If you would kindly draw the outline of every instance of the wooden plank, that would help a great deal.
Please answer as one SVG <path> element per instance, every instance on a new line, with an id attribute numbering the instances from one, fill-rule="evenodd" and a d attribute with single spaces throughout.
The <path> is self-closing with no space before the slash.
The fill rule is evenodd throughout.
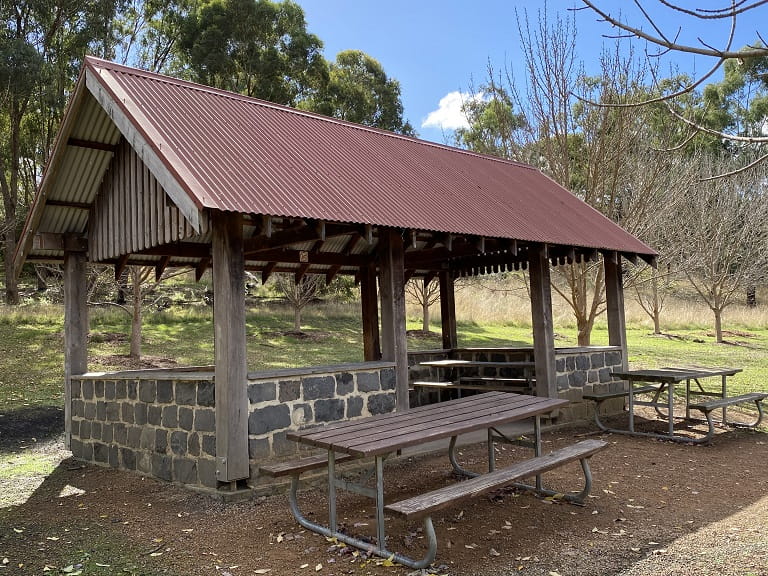
<path id="1" fill-rule="evenodd" d="M 378 361 L 381 357 L 381 349 L 379 327 L 378 301 L 376 280 L 377 281 L 375 265 L 371 263 L 360 268 L 360 284 L 364 353 L 364 361 Z"/>
<path id="2" fill-rule="evenodd" d="M 622 355 L 622 369 L 626 370 L 628 366 L 628 355 L 624 300 L 623 283 L 621 269 L 621 259 L 617 253 L 610 258 L 604 258 L 605 283 L 606 287 L 606 304 L 609 338 L 609 345 L 621 347 Z"/>
<path id="3" fill-rule="evenodd" d="M 737 396 L 733 396 L 725 398 L 720 398 L 709 401 L 690 404 L 690 408 L 708 412 L 718 408 L 734 405 L 741 403 L 756 402 L 761 401 L 768 397 L 768 392 L 754 392 Z"/>
<path id="4" fill-rule="evenodd" d="M 409 520 L 425 516 L 455 504 L 524 478 L 529 478 L 577 460 L 588 458 L 607 447 L 609 443 L 599 440 L 585 440 L 578 443 L 555 451 L 549 454 L 516 463 L 508 467 L 484 474 L 459 483 L 447 486 L 394 503 L 385 506 L 386 510 Z"/>
<path id="5" fill-rule="evenodd" d="M 419 364 L 423 366 L 445 368 L 470 368 L 474 367 L 481 368 L 489 367 L 508 368 L 526 368 L 535 367 L 535 361 L 477 361 L 454 359 L 446 359 L 444 360 L 426 361 Z"/>
<path id="6" fill-rule="evenodd" d="M 536 388 L 537 396 L 553 398 L 557 397 L 555 353 L 549 263 L 546 250 L 546 244 L 531 248 L 529 256 L 529 271 L 531 294 L 531 308 L 533 329 Z"/>
<path id="7" fill-rule="evenodd" d="M 243 226 L 242 215 L 233 213 L 217 213 L 213 218 L 212 252 L 213 260 L 215 347 L 216 429 L 216 457 L 217 479 L 222 482 L 230 482 L 249 477 L 247 375 L 246 338 L 244 290 L 244 257 L 242 249 Z"/>
<path id="8" fill-rule="evenodd" d="M 195 230 L 199 230 L 200 210 L 185 188 L 187 181 L 193 187 L 197 184 L 195 176 L 188 172 L 184 174 L 184 182 L 178 180 L 167 166 L 174 163 L 181 165 L 172 146 L 163 146 L 164 138 L 156 132 L 151 122 L 147 121 L 144 112 L 127 95 L 111 72 L 103 69 L 96 73 L 86 69 L 86 87 L 105 110 L 132 148 L 141 154 L 141 159 L 150 169 L 167 193 L 181 209 Z M 124 111 L 123 107 L 129 108 L 131 113 L 143 130 L 148 133 L 147 139 Z M 109 90 L 104 89 L 104 84 L 109 85 Z"/>
<path id="9" fill-rule="evenodd" d="M 425 405 L 410 409 L 407 413 L 399 413 L 393 412 L 355 420 L 340 421 L 328 424 L 319 429 L 313 429 L 302 431 L 288 432 L 289 439 L 297 439 L 301 437 L 313 437 L 320 438 L 341 431 L 359 429 L 363 430 L 375 423 L 391 421 L 402 422 L 408 419 L 416 420 L 421 419 L 426 420 L 438 418 L 448 412 L 468 409 L 466 404 L 471 402 L 473 410 L 486 406 L 495 406 L 501 411 L 517 404 L 518 399 L 511 398 L 501 393 L 489 393 L 471 398 L 457 399 L 435 404 Z"/>
<path id="10" fill-rule="evenodd" d="M 288 461 L 279 462 L 259 467 L 259 470 L 263 473 L 270 476 L 277 477 L 295 475 L 299 475 L 305 472 L 326 467 L 328 462 L 328 454 L 327 453 L 319 454 Z M 335 456 L 334 461 L 338 464 L 353 459 L 350 455 L 341 454 Z"/>
<path id="11" fill-rule="evenodd" d="M 445 382 L 417 381 L 412 383 L 412 386 L 419 388 L 437 388 L 442 390 L 451 389 L 465 390 L 486 391 L 496 391 L 514 393 L 524 393 L 531 391 L 531 387 L 516 385 L 512 383 L 504 384 L 495 384 L 491 382 L 475 384 L 461 381 L 455 382 Z"/>
<path id="12" fill-rule="evenodd" d="M 629 389 L 625 391 L 597 393 L 591 393 L 583 394 L 582 398 L 587 400 L 600 401 L 616 398 L 624 397 L 628 397 L 629 393 Z M 659 385 L 649 385 L 651 386 L 639 387 L 634 388 L 634 394 L 654 393 L 659 390 Z"/>
<path id="13" fill-rule="evenodd" d="M 369 422 L 360 429 L 339 430 L 331 434 L 324 433 L 312 434 L 302 437 L 302 442 L 358 455 L 372 455 L 388 453 L 396 450 L 428 441 L 457 435 L 505 423 L 524 419 L 540 414 L 547 413 L 568 403 L 564 400 L 547 399 L 501 392 L 496 392 L 501 396 L 512 397 L 517 405 L 501 408 L 502 402 L 448 412 L 444 411 L 431 418 L 413 418 L 409 415 L 400 419 L 388 422 L 383 421 Z"/>
<path id="14" fill-rule="evenodd" d="M 407 344 L 405 324 L 406 314 L 405 304 L 404 251 L 403 240 L 398 230 L 388 228 L 380 230 L 379 236 L 380 280 L 381 316 L 381 336 L 382 360 L 395 362 L 396 382 L 396 410 L 407 410 L 409 406 Z"/>
<path id="15" fill-rule="evenodd" d="M 71 387 L 72 376 L 87 372 L 87 339 L 89 326 L 87 304 L 87 265 L 85 252 L 64 252 L 64 309 L 65 317 L 64 321 L 65 371 L 65 447 L 70 448 L 72 416 L 71 407 L 72 402 Z"/>
<path id="16" fill-rule="evenodd" d="M 455 290 L 454 281 L 451 272 L 447 270 L 443 270 L 439 272 L 440 294 L 441 318 L 442 345 L 443 349 L 450 350 L 457 348 L 458 344 L 456 316 L 455 301 Z"/>

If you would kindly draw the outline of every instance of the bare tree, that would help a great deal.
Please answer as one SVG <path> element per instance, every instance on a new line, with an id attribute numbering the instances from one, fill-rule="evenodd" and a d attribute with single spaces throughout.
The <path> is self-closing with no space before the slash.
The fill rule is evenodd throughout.
<path id="1" fill-rule="evenodd" d="M 317 275 L 303 275 L 298 281 L 294 274 L 281 273 L 275 275 L 275 283 L 278 290 L 286 299 L 294 312 L 294 330 L 300 333 L 301 327 L 302 313 L 305 307 L 313 301 L 323 287 L 324 281 L 324 277 Z"/>
<path id="2" fill-rule="evenodd" d="M 741 134 L 713 128 L 702 123 L 699 118 L 677 108 L 672 105 L 679 97 L 691 93 L 707 81 L 729 60 L 741 62 L 757 59 L 764 61 L 768 58 L 768 45 L 758 29 L 754 30 L 757 42 L 737 50 L 733 45 L 737 22 L 763 22 L 768 15 L 768 0 L 736 0 L 724 1 L 721 8 L 696 8 L 690 9 L 670 0 L 659 1 L 670 12 L 666 18 L 653 18 L 646 7 L 646 2 L 633 0 L 638 14 L 636 22 L 630 22 L 623 14 L 613 15 L 610 10 L 601 8 L 598 4 L 603 4 L 590 0 L 581 0 L 586 8 L 594 12 L 603 21 L 619 31 L 617 35 L 642 41 L 659 49 L 654 53 L 647 52 L 647 58 L 657 61 L 664 55 L 679 53 L 695 54 L 711 58 L 713 62 L 711 68 L 697 79 L 692 79 L 669 90 L 664 90 L 653 98 L 639 98 L 625 106 L 640 106 L 663 101 L 671 114 L 691 130 L 684 142 L 690 141 L 696 134 L 702 133 L 736 143 L 756 147 L 758 153 L 741 164 L 715 177 L 726 176 L 755 167 L 768 159 L 768 138 L 762 129 L 750 134 Z M 699 37 L 697 45 L 678 42 L 678 38 L 684 26 L 680 24 L 681 18 L 691 20 L 719 21 L 730 20 L 730 32 L 719 47 L 710 40 Z M 669 22 L 676 22 L 675 26 L 670 32 L 662 27 Z M 653 31 L 648 33 L 646 26 Z"/>
<path id="3" fill-rule="evenodd" d="M 427 334 L 430 330 L 430 307 L 440 300 L 440 295 L 439 282 L 434 281 L 434 279 L 420 278 L 410 280 L 406 285 L 406 291 L 421 308 L 422 312 L 422 331 Z"/>
<path id="4" fill-rule="evenodd" d="M 528 153 L 527 161 L 536 165 L 558 182 L 631 232 L 641 231 L 656 215 L 654 211 L 665 188 L 663 177 L 666 173 L 663 161 L 647 167 L 637 159 L 647 157 L 649 120 L 643 116 L 655 111 L 602 105 L 626 102 L 637 94 L 647 92 L 644 82 L 646 68 L 631 54 L 624 56 L 617 45 L 613 51 L 604 51 L 601 57 L 601 75 L 596 77 L 587 77 L 575 56 L 575 25 L 558 17 L 553 25 L 546 14 L 539 14 L 538 27 L 532 29 L 527 19 L 520 23 L 526 66 L 527 90 L 523 93 L 515 89 L 517 107 L 525 113 L 528 142 L 523 147 Z M 577 322 L 579 345 L 589 345 L 595 319 L 604 309 L 604 271 L 599 262 L 582 262 L 557 267 L 552 286 L 571 307 Z M 638 171 L 643 173 L 642 183 L 638 185 Z"/>
<path id="5" fill-rule="evenodd" d="M 763 283 L 768 276 L 768 202 L 764 201 L 768 188 L 768 173 L 762 169 L 729 178 L 693 183 L 684 196 L 685 209 L 678 212 L 676 220 L 671 223 L 670 232 L 675 235 L 676 251 L 673 255 L 691 284 L 713 313 L 716 341 L 723 342 L 722 316 L 725 309 L 733 303 L 735 294 L 741 295 L 747 286 Z M 702 163 L 702 170 L 728 168 L 706 158 Z"/>

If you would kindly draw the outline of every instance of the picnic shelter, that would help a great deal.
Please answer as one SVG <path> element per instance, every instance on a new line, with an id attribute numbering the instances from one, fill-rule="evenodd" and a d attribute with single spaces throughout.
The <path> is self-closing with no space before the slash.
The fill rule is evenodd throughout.
<path id="1" fill-rule="evenodd" d="M 583 389 L 611 383 L 599 375 L 609 365 L 627 368 L 621 260 L 654 262 L 656 252 L 533 167 L 399 135 L 88 57 L 72 94 L 46 169 L 23 229 L 16 255 L 17 270 L 26 262 L 63 262 L 65 297 L 65 413 L 67 442 L 76 457 L 188 484 L 217 488 L 251 479 L 260 460 L 294 449 L 284 438 L 286 431 L 310 424 L 409 408 L 410 361 L 405 332 L 405 283 L 415 276 L 440 282 L 443 348 L 434 357 L 456 358 L 462 352 L 457 341 L 453 286 L 456 278 L 526 268 L 530 276 L 533 340 L 529 353 L 535 366 L 535 395 L 576 399 Z M 185 267 L 213 275 L 215 359 L 214 367 L 110 373 L 88 372 L 86 266 L 90 263 L 113 265 L 117 277 L 130 265 L 154 266 L 158 279 L 168 268 Z M 247 365 L 244 288 L 246 270 L 260 274 L 264 282 L 276 273 L 318 274 L 330 281 L 338 275 L 353 275 L 360 286 L 364 351 L 360 364 L 250 373 Z M 551 265 L 601 260 L 605 273 L 609 346 L 599 350 L 571 350 L 561 366 L 553 334 L 550 283 Z M 567 370 L 586 374 L 568 379 Z M 589 357 L 599 352 L 602 366 Z"/>

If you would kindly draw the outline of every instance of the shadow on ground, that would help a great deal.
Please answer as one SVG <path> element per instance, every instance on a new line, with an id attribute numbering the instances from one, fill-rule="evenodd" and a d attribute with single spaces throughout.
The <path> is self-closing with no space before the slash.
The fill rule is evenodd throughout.
<path id="1" fill-rule="evenodd" d="M 30 442 L 41 442 L 54 439 L 64 431 L 64 409 L 57 406 L 23 408 L 10 411 L 0 411 L 0 452 L 15 452 L 25 449 Z"/>

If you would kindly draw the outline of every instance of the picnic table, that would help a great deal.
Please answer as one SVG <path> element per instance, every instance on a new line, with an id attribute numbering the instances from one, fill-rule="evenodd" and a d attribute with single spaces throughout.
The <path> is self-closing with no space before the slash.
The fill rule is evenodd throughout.
<path id="1" fill-rule="evenodd" d="M 717 409 L 722 409 L 722 418 L 719 422 L 727 426 L 727 407 L 746 402 L 755 402 L 758 412 L 757 421 L 743 426 L 753 427 L 758 426 L 762 418 L 762 400 L 768 397 L 768 393 L 756 392 L 733 396 L 727 396 L 727 379 L 743 370 L 739 368 L 669 367 L 655 369 L 642 369 L 623 371 L 613 371 L 612 375 L 628 382 L 629 386 L 626 391 L 600 394 L 585 394 L 583 398 L 594 400 L 598 404 L 595 411 L 596 422 L 602 430 L 616 433 L 656 437 L 681 442 L 705 443 L 710 441 L 714 433 L 715 421 L 710 414 Z M 704 413 L 708 426 L 707 432 L 702 438 L 692 438 L 675 432 L 675 386 L 685 382 L 684 397 L 685 415 L 677 420 L 691 421 L 691 409 Z M 599 417 L 599 405 L 605 400 L 626 395 L 628 402 L 628 429 L 610 428 L 603 424 Z M 661 433 L 635 431 L 635 406 L 652 406 L 657 414 L 668 421 L 667 430 Z M 719 378 L 719 387 L 706 389 L 703 385 L 702 379 Z M 642 394 L 652 394 L 651 401 L 639 400 L 635 397 Z M 712 398 L 707 401 L 698 401 L 699 397 Z M 660 400 L 664 393 L 664 400 Z"/>
<path id="2" fill-rule="evenodd" d="M 452 504 L 524 478 L 536 478 L 535 486 L 518 484 L 525 488 L 552 495 L 557 493 L 543 488 L 541 477 L 543 472 L 572 461 L 581 461 L 585 482 L 584 488 L 579 494 L 566 494 L 566 499 L 582 501 L 589 492 L 592 481 L 587 459 L 608 444 L 599 440 L 586 440 L 545 455 L 541 455 L 541 434 L 540 417 L 568 404 L 567 400 L 544 398 L 501 392 L 489 392 L 394 413 L 335 423 L 323 427 L 288 433 L 287 437 L 299 443 L 323 449 L 328 454 L 262 468 L 268 475 L 291 475 L 290 508 L 295 518 L 303 526 L 318 533 L 413 568 L 427 567 L 435 558 L 437 541 L 430 514 Z M 406 448 L 449 438 L 448 459 L 456 473 L 471 479 L 392 503 L 385 503 L 384 484 L 384 461 L 387 456 Z M 337 519 L 337 490 L 345 490 L 371 498 L 376 505 L 376 537 L 372 543 L 339 531 Z M 409 520 L 423 517 L 428 549 L 424 557 L 418 560 L 388 550 L 385 531 L 385 512 Z M 309 519 L 298 509 L 297 494 L 300 473 L 317 468 L 326 468 L 328 479 L 328 524 L 324 525 Z M 535 457 L 505 468 L 496 470 L 494 443 L 498 441 L 514 441 L 498 430 L 502 425 L 533 418 L 533 439 L 529 442 Z M 482 474 L 464 469 L 458 461 L 456 450 L 457 436 L 479 430 L 487 430 L 488 448 L 488 472 Z M 340 461 L 353 458 L 374 458 L 370 477 L 354 480 L 341 477 L 336 469 Z"/>
<path id="3" fill-rule="evenodd" d="M 533 376 L 535 362 L 531 360 L 511 361 L 482 361 L 455 359 L 438 360 L 421 362 L 420 366 L 438 369 L 439 377 L 437 381 L 414 381 L 413 386 L 420 390 L 426 388 L 436 389 L 440 391 L 455 389 L 461 398 L 461 390 L 516 392 L 532 394 L 535 383 Z M 510 372 L 514 371 L 523 373 L 523 377 L 510 377 L 498 375 L 488 377 L 483 373 L 488 369 L 497 369 Z"/>

